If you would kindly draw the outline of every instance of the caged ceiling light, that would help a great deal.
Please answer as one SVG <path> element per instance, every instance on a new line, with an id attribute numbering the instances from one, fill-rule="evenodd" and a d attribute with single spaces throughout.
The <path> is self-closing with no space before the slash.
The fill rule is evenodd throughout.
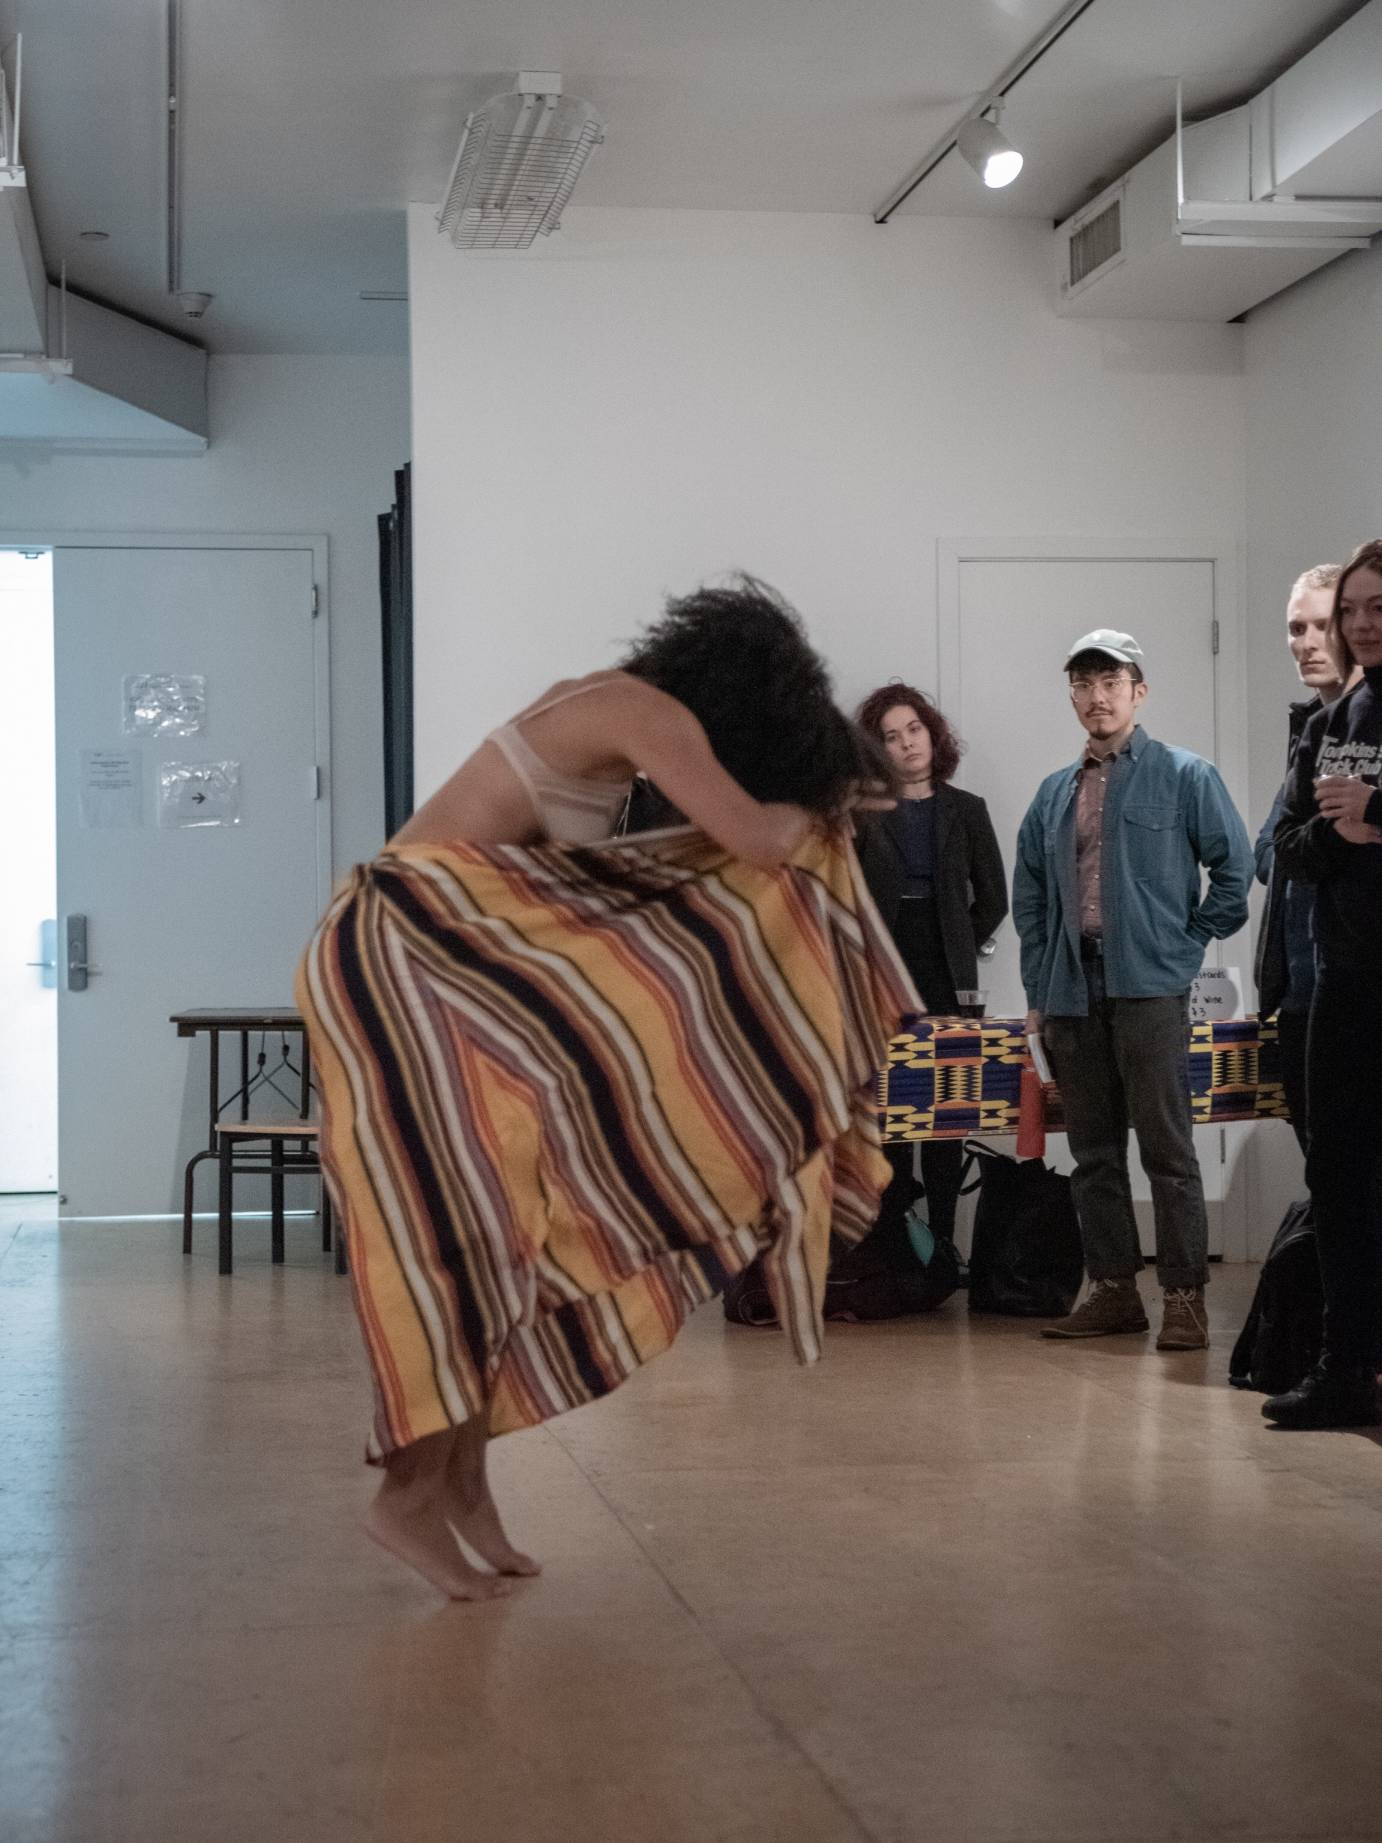
<path id="1" fill-rule="evenodd" d="M 1000 189 L 1012 183 L 1022 170 L 1023 157 L 1000 132 L 997 124 L 1002 104 L 995 102 L 963 125 L 956 136 L 956 149 L 989 189 Z"/>
<path id="2" fill-rule="evenodd" d="M 496 96 L 468 115 L 438 219 L 439 232 L 449 235 L 456 248 L 514 250 L 529 247 L 538 235 L 557 230 L 564 208 L 592 150 L 604 140 L 604 124 L 589 104 L 562 94 L 562 78 L 554 73 L 521 73 L 516 91 Z"/>

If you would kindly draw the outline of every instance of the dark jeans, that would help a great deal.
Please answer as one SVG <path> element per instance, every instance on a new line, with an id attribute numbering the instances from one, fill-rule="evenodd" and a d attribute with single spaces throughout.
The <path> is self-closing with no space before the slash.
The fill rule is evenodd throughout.
<path id="1" fill-rule="evenodd" d="M 1307 1151 L 1307 1044 L 1309 1013 L 1305 1011 L 1289 1011 L 1282 1009 L 1277 1018 L 1280 1062 L 1284 1095 L 1290 1112 L 1292 1129 L 1303 1153 Z"/>
<path id="2" fill-rule="evenodd" d="M 1140 1272 L 1142 1260 L 1128 1172 L 1128 1134 L 1130 1124 L 1151 1186 L 1156 1236 L 1158 1277 L 1163 1288 L 1199 1287 L 1206 1282 L 1207 1225 L 1201 1178 L 1193 1141 L 1188 1079 L 1188 994 L 1154 998 L 1109 998 L 1104 992 L 1102 960 L 1085 962 L 1091 1009 L 1087 1017 L 1049 1017 L 1043 1031 L 1064 1105 L 1070 1149 L 1076 1161 L 1072 1185 L 1090 1279 L 1125 1279 Z"/>
<path id="3" fill-rule="evenodd" d="M 1382 1211 L 1378 1203 L 1382 1178 L 1382 978 L 1365 979 L 1324 968 L 1317 981 L 1309 1026 L 1307 1068 L 1310 1102 L 1310 1133 L 1306 1173 L 1314 1208 L 1325 1303 L 1323 1363 L 1338 1372 L 1363 1370 L 1376 1364 L 1382 1316 Z"/>
<path id="4" fill-rule="evenodd" d="M 880 1208 L 880 1225 L 904 1214 L 910 1199 L 915 1153 L 919 1152 L 920 1173 L 926 1194 L 927 1220 L 934 1234 L 953 1239 L 963 1160 L 963 1148 L 960 1142 L 921 1142 L 884 1147 L 895 1174 Z M 935 900 L 904 899 L 900 905 L 893 938 L 929 1013 L 954 1016 L 959 1002 L 946 959 Z"/>

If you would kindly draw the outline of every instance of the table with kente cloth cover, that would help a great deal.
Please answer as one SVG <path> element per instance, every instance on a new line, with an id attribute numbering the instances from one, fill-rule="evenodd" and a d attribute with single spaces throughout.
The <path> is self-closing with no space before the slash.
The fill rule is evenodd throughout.
<path id="1" fill-rule="evenodd" d="M 1029 1060 L 1023 1018 L 972 1019 L 930 1016 L 916 1018 L 908 1031 L 891 1039 L 887 1064 L 879 1073 L 878 1098 L 884 1137 L 887 1141 L 946 1139 L 1018 1133 L 1022 1073 Z M 1248 1017 L 1191 1024 L 1189 1035 L 1190 1095 L 1195 1126 L 1289 1117 L 1282 1089 L 1276 1024 Z M 1064 1130 L 1058 1091 L 1053 1085 L 1045 1090 L 1044 1126 L 1049 1131 Z"/>

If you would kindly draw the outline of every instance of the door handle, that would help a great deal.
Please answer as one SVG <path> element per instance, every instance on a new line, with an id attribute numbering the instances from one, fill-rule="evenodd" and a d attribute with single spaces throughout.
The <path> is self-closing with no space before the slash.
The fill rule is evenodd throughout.
<path id="1" fill-rule="evenodd" d="M 74 913 L 64 918 L 66 985 L 70 992 L 85 991 L 89 977 L 99 974 L 100 969 L 88 963 L 88 931 L 87 916 Z"/>

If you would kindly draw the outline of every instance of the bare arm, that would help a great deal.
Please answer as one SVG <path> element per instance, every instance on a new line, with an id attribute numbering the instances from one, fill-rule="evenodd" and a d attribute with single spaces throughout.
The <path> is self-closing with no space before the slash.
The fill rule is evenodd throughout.
<path id="1" fill-rule="evenodd" d="M 676 699 L 638 681 L 627 681 L 590 700 L 589 711 L 602 720 L 604 744 L 646 775 L 687 818 L 733 855 L 763 868 L 774 868 L 793 854 L 812 825 L 811 814 L 797 805 L 758 802 L 718 763 L 699 720 Z"/>
<path id="2" fill-rule="evenodd" d="M 716 760 L 700 722 L 678 700 L 631 676 L 610 673 L 606 681 L 517 719 L 539 755 L 557 769 L 576 776 L 620 776 L 632 769 L 644 772 L 677 809 L 730 853 L 763 868 L 775 868 L 794 853 L 812 824 L 811 814 L 796 805 L 761 803 L 750 796 Z M 524 841 L 537 835 L 531 799 L 491 744 L 476 751 L 395 835 L 392 845 L 464 839 L 479 843 Z"/>

